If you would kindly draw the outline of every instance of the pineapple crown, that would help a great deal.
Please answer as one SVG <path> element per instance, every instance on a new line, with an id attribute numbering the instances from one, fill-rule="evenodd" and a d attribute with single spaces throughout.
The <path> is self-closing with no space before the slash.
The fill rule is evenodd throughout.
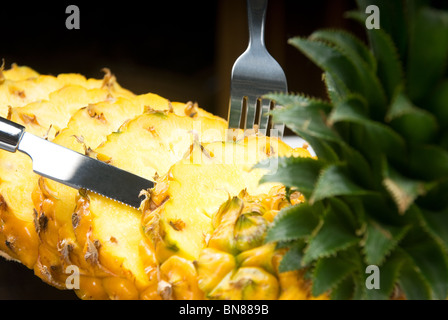
<path id="1" fill-rule="evenodd" d="M 312 98 L 301 94 L 269 94 L 282 108 L 273 112 L 274 120 L 282 122 L 311 145 L 318 158 L 279 158 L 276 174 L 265 175 L 261 182 L 281 182 L 290 190 L 300 191 L 308 199 L 305 203 L 292 206 L 281 211 L 269 229 L 266 240 L 289 249 L 280 266 L 281 271 L 305 268 L 313 283 L 312 291 L 315 296 L 328 291 L 333 299 L 390 299 L 399 292 L 408 299 L 446 299 L 448 294 L 448 16 L 448 8 L 437 7 L 429 1 L 407 0 L 357 0 L 358 10 L 346 14 L 364 25 L 368 16 L 365 12 L 368 5 L 375 4 L 380 10 L 380 29 L 366 29 L 368 44 L 343 30 L 318 30 L 306 38 L 296 37 L 288 41 L 323 70 L 329 101 Z M 367 285 L 369 265 L 379 267 L 379 284 L 370 290 Z"/>

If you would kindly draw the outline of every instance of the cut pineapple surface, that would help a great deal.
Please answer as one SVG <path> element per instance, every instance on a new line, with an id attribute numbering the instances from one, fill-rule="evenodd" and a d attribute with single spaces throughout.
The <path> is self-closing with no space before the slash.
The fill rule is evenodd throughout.
<path id="1" fill-rule="evenodd" d="M 207 243 L 209 234 L 212 228 L 211 217 L 228 198 L 239 194 L 242 190 L 246 190 L 249 194 L 267 194 L 275 184 L 269 183 L 259 184 L 259 180 L 267 172 L 263 169 L 251 169 L 257 162 L 268 157 L 267 151 L 273 154 L 279 151 L 263 148 L 267 145 L 272 146 L 269 138 L 263 137 L 249 139 L 242 142 L 216 142 L 208 144 L 203 149 L 197 148 L 185 159 L 173 165 L 166 178 L 161 180 L 160 184 L 168 184 L 163 189 L 165 200 L 162 206 L 153 211 L 144 212 L 144 225 L 149 240 L 155 251 L 159 261 L 163 261 L 173 254 L 192 260 L 197 259 L 201 250 Z M 156 195 L 161 198 L 161 193 Z"/>
<path id="2" fill-rule="evenodd" d="M 31 78 L 35 78 L 39 76 L 39 73 L 31 68 L 30 68 L 26 66 L 20 66 L 16 64 L 12 64 L 11 68 L 7 70 L 3 70 L 3 68 L 0 68 L 0 81 L 4 80 L 17 81 L 29 79 Z"/>
<path id="3" fill-rule="evenodd" d="M 34 77 L 16 80 L 11 80 L 6 78 L 0 86 L 0 116 L 7 117 L 9 107 L 21 107 L 33 102 L 44 100 L 48 100 L 51 93 L 68 85 L 76 85 L 81 86 L 87 89 L 101 88 L 113 91 L 122 96 L 135 96 L 131 92 L 122 88 L 108 77 L 103 80 L 93 79 L 87 79 L 83 76 L 78 74 L 61 74 L 56 77 L 47 75 L 40 75 Z"/>
<path id="4" fill-rule="evenodd" d="M 141 255 L 143 238 L 141 231 L 141 220 L 139 211 L 92 193 L 77 199 L 77 191 L 45 178 L 44 182 L 39 184 L 41 194 L 45 194 L 38 204 L 38 208 L 44 208 L 44 201 L 49 201 L 53 204 L 42 213 L 56 223 L 59 234 L 65 234 L 63 243 L 56 240 L 48 242 L 55 256 L 60 251 L 68 255 L 62 260 L 80 261 L 85 274 L 94 275 L 99 266 L 107 272 L 101 277 L 106 278 L 113 275 L 119 275 L 126 279 L 136 281 L 137 285 L 142 287 L 150 285 L 145 269 L 149 268 L 143 261 L 148 259 Z M 151 108 L 144 113 L 125 123 L 110 135 L 96 148 L 89 148 L 88 143 L 98 143 L 98 131 L 92 130 L 98 126 L 92 122 L 89 129 L 82 129 L 80 137 L 74 134 L 74 128 L 84 123 L 83 118 L 88 110 L 80 110 L 84 115 L 75 114 L 67 127 L 54 140 L 65 146 L 79 151 L 84 149 L 91 156 L 149 179 L 154 179 L 156 175 L 166 173 L 172 164 L 182 159 L 189 149 L 191 144 L 197 139 L 209 142 L 222 139 L 226 127 L 225 122 L 204 118 L 200 120 L 202 131 L 195 131 L 198 127 L 198 120 L 188 116 L 180 116 L 170 111 L 156 111 Z M 94 263 L 86 263 L 86 257 L 98 256 Z M 108 113 L 111 109 L 106 108 L 101 118 L 108 119 Z M 92 246 L 91 243 L 96 243 L 98 247 Z M 73 207 L 79 208 L 73 213 Z M 100 109 L 95 109 L 98 113 Z"/>
<path id="5" fill-rule="evenodd" d="M 83 299 L 269 299 L 287 297 L 307 296 L 297 283 L 288 291 L 272 260 L 281 256 L 272 245 L 264 247 L 262 242 L 268 225 L 281 207 L 290 205 L 282 185 L 274 183 L 258 184 L 267 169 L 252 169 L 260 161 L 275 165 L 275 156 L 311 156 L 305 148 L 293 149 L 278 139 L 259 136 L 245 137 L 238 131 L 234 142 L 225 142 L 227 121 L 200 108 L 196 102 L 173 102 L 152 93 L 136 95 L 120 87 L 109 72 L 103 80 L 87 79 L 80 75 L 64 74 L 55 77 L 41 75 L 29 68 L 14 66 L 9 70 L 2 70 L 0 81 L 0 104 L 4 103 L 9 118 L 24 125 L 27 131 L 79 152 L 157 182 L 155 188 L 141 191 L 146 197 L 139 211 L 91 192 L 73 189 L 32 173 L 31 159 L 20 153 L 0 152 L 0 255 L 17 260 L 29 267 L 45 282 L 60 289 L 66 289 L 71 266 L 79 268 L 80 286 L 75 292 Z M 244 203 L 244 210 L 228 214 L 222 205 L 238 196 Z M 290 197 L 303 201 L 303 197 Z"/>

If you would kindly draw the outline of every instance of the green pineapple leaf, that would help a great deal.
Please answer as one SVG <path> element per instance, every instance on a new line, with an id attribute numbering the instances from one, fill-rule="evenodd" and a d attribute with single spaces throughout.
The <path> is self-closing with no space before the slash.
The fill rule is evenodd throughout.
<path id="1" fill-rule="evenodd" d="M 306 103 L 302 102 L 292 106 L 287 106 L 283 108 L 276 110 L 273 116 L 273 120 L 277 122 L 284 123 L 296 133 L 300 135 L 304 134 L 318 138 L 326 141 L 337 142 L 341 141 L 340 137 L 332 130 L 326 126 L 326 114 L 327 109 L 325 104 L 320 103 Z M 276 103 L 281 103 L 281 99 L 278 99 L 278 95 L 268 95 L 265 97 L 275 99 Z"/>
<path id="2" fill-rule="evenodd" d="M 409 178 L 401 174 L 390 166 L 386 161 L 383 161 L 383 184 L 391 196 L 395 203 L 397 207 L 400 214 L 404 214 L 417 198 L 427 193 L 431 188 L 434 184 L 427 183 Z"/>
<path id="3" fill-rule="evenodd" d="M 343 52 L 357 65 L 358 69 L 364 68 L 360 64 L 366 64 L 369 69 L 375 72 L 377 67 L 376 61 L 368 47 L 359 39 L 350 33 L 346 31 L 342 30 L 335 30 L 325 29 L 323 30 L 318 30 L 314 32 L 309 36 L 310 40 L 316 40 L 320 41 L 327 42 L 339 48 Z"/>
<path id="4" fill-rule="evenodd" d="M 311 105 L 314 108 L 320 109 L 325 112 L 328 112 L 333 107 L 329 103 L 320 99 L 309 97 L 302 94 L 298 94 L 286 93 L 280 92 L 282 93 L 274 93 L 266 94 L 263 98 L 274 100 L 279 105 L 283 107 L 287 107 L 298 106 L 307 107 Z"/>
<path id="5" fill-rule="evenodd" d="M 427 95 L 442 77 L 445 69 L 448 58 L 448 12 L 443 11 L 428 7 L 418 7 L 415 11 L 410 13 L 411 19 L 408 62 L 407 67 L 407 92 L 412 101 L 418 104 L 423 103 Z"/>
<path id="6" fill-rule="evenodd" d="M 429 285 L 434 299 L 446 299 L 448 295 L 448 266 L 446 253 L 438 243 L 420 229 L 414 229 L 411 234 L 401 246 L 410 257 L 423 278 Z"/>
<path id="7" fill-rule="evenodd" d="M 362 188 L 355 184 L 348 176 L 341 165 L 330 165 L 322 171 L 316 184 L 313 192 L 309 200 L 311 204 L 324 199 L 337 196 L 354 196 L 365 195 L 369 194 L 369 191 Z"/>
<path id="8" fill-rule="evenodd" d="M 354 231 L 351 229 L 349 224 L 338 216 L 335 210 L 331 206 L 326 209 L 325 215 L 320 226 L 316 229 L 304 251 L 305 252 L 302 261 L 302 265 L 307 265 L 317 259 L 324 257 L 328 257 L 359 242 L 359 240 Z"/>
<path id="9" fill-rule="evenodd" d="M 413 172 L 415 176 L 421 179 L 433 180 L 446 179 L 448 178 L 448 150 L 442 148 L 434 145 L 414 145 L 409 149 L 408 163 L 409 169 Z"/>
<path id="10" fill-rule="evenodd" d="M 353 298 L 354 290 L 355 287 L 354 278 L 352 275 L 349 275 L 343 279 L 339 283 L 339 284 L 330 291 L 330 296 L 331 300 L 349 300 Z"/>
<path id="11" fill-rule="evenodd" d="M 288 42 L 299 49 L 319 66 L 322 70 L 331 75 L 334 85 L 342 82 L 349 91 L 353 93 L 358 93 L 366 97 L 372 112 L 377 116 L 385 112 L 386 99 L 383 88 L 374 73 L 362 59 L 351 49 L 348 54 L 338 47 L 331 45 L 321 41 L 316 41 L 295 37 Z"/>
<path id="12" fill-rule="evenodd" d="M 423 109 L 421 109 L 413 105 L 409 98 L 400 90 L 394 98 L 389 109 L 385 119 L 389 122 L 394 129 L 410 142 L 425 143 L 431 140 L 437 132 L 438 128 L 437 119 L 429 112 Z"/>
<path id="13" fill-rule="evenodd" d="M 409 226 L 401 227 L 397 227 L 378 223 L 373 220 L 369 220 L 366 227 L 363 249 L 365 255 L 366 263 L 369 265 L 376 265 L 380 266 L 385 260 L 387 255 L 396 247 L 399 241 L 403 238 L 410 228 Z"/>
<path id="14" fill-rule="evenodd" d="M 434 89 L 432 93 L 427 99 L 427 103 L 425 103 L 425 110 L 432 112 L 437 120 L 441 130 L 448 130 L 448 109 L 446 106 L 448 103 L 448 79 L 445 79 L 439 83 Z"/>
<path id="15" fill-rule="evenodd" d="M 323 162 L 312 158 L 292 157 L 282 157 L 280 158 L 273 158 L 269 164 L 262 162 L 255 165 L 255 168 L 264 168 L 274 170 L 270 174 L 266 174 L 261 178 L 260 183 L 271 182 L 276 182 L 281 183 L 286 186 L 295 188 L 306 196 L 305 197 L 309 196 L 314 188 L 316 182 L 320 171 L 323 167 Z"/>
<path id="16" fill-rule="evenodd" d="M 384 86 L 384 89 L 389 99 L 393 97 L 397 89 L 404 84 L 404 76 L 403 67 L 397 52 L 397 50 L 390 36 L 382 29 L 373 29 L 368 31 L 369 38 L 372 45 L 372 49 L 378 64 L 378 76 L 381 82 Z"/>
<path id="17" fill-rule="evenodd" d="M 306 203 L 302 203 L 294 206 L 283 209 L 278 213 L 268 231 L 264 242 L 285 241 L 295 240 L 310 236 L 312 232 L 317 226 L 320 221 L 316 212 L 320 212 L 315 208 Z"/>
<path id="18" fill-rule="evenodd" d="M 426 229 L 439 243 L 444 249 L 444 250 L 448 252 L 448 208 L 443 209 L 445 210 L 438 211 L 422 210 L 421 214 L 421 218 Z"/>
<path id="19" fill-rule="evenodd" d="M 399 277 L 401 267 L 404 263 L 404 259 L 399 255 L 395 254 L 388 258 L 385 262 L 379 269 L 380 273 L 379 282 L 379 288 L 369 288 L 365 291 L 366 295 L 366 299 L 373 300 L 384 300 L 389 299 L 394 289 Z M 368 281 L 368 279 L 365 280 Z"/>
<path id="20" fill-rule="evenodd" d="M 377 6 L 380 10 L 380 29 L 366 29 L 369 36 L 377 30 L 383 30 L 391 39 L 397 48 L 397 51 L 400 57 L 405 57 L 408 43 L 408 33 L 406 21 L 406 8 L 402 0 L 357 0 L 359 9 L 360 19 L 359 21 L 364 27 L 367 16 L 366 11 L 366 7 L 372 4 Z M 373 38 L 368 37 L 373 48 L 375 46 Z"/>
<path id="21" fill-rule="evenodd" d="M 330 128 L 326 127 L 326 116 L 331 109 L 329 104 L 320 100 L 310 99 L 301 95 L 285 94 L 267 94 L 265 98 L 274 100 L 283 107 L 272 112 L 273 116 L 273 121 L 283 123 L 289 128 L 308 142 L 312 147 L 319 159 L 330 161 L 337 161 L 338 156 L 334 149 L 333 143 L 337 144 L 342 143 L 341 138 Z"/>
<path id="22" fill-rule="evenodd" d="M 316 264 L 313 273 L 312 295 L 317 296 L 326 292 L 333 290 L 341 284 L 351 273 L 357 269 L 357 265 L 351 261 L 347 259 L 342 259 L 339 255 L 332 257 L 327 257 L 319 259 Z"/>
<path id="23" fill-rule="evenodd" d="M 303 254 L 304 242 L 302 241 L 295 241 L 291 243 L 290 243 L 288 247 L 288 250 L 283 257 L 280 263 L 279 268 L 279 272 L 286 272 L 301 269 L 302 267 L 301 262 Z"/>
<path id="24" fill-rule="evenodd" d="M 411 300 L 427 300 L 431 299 L 431 291 L 429 283 L 425 280 L 421 274 L 418 269 L 412 261 L 407 260 L 401 267 L 399 276 L 398 283 L 400 287 L 403 291 L 406 299 Z"/>
<path id="25" fill-rule="evenodd" d="M 298 37 L 296 37 L 289 40 L 288 43 L 296 47 L 315 63 L 323 70 L 327 72 L 344 83 L 347 88 L 352 92 L 359 93 L 365 93 L 360 80 L 360 76 L 353 63 L 338 49 L 328 44 L 318 41 L 314 41 Z"/>
<path id="26" fill-rule="evenodd" d="M 377 155 L 383 152 L 396 158 L 401 158 L 405 150 L 405 141 L 399 134 L 389 127 L 380 122 L 374 121 L 369 118 L 364 110 L 366 109 L 364 100 L 357 95 L 349 95 L 344 99 L 335 104 L 335 107 L 329 116 L 328 120 L 329 124 L 333 124 L 343 122 L 347 122 L 355 124 L 360 129 L 356 131 L 357 138 L 363 137 L 357 147 L 361 150 L 366 151 L 370 158 L 377 158 Z M 351 144 L 357 144 L 352 139 Z M 366 150 L 366 145 L 368 146 Z"/>

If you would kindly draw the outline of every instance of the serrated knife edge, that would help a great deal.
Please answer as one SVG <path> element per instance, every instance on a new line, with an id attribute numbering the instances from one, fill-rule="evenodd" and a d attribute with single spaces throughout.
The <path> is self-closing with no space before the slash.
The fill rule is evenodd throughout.
<path id="1" fill-rule="evenodd" d="M 26 132 L 24 127 L 20 125 L 0 117 L 0 148 L 12 152 L 18 150 L 28 155 L 32 159 L 33 165 L 33 171 L 40 175 L 66 185 L 77 189 L 84 188 L 117 201 L 131 206 L 138 209 L 142 200 L 139 196 L 141 190 L 153 188 L 154 182 L 106 163 L 89 157 L 82 154 Z"/>

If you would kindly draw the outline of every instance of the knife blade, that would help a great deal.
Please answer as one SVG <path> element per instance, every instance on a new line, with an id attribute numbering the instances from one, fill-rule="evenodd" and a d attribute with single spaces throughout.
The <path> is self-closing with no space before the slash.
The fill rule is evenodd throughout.
<path id="1" fill-rule="evenodd" d="M 142 189 L 154 188 L 154 182 L 106 163 L 51 142 L 39 137 L 26 132 L 24 126 L 0 117 L 0 148 L 10 152 L 16 152 L 17 150 L 26 154 L 32 159 L 34 172 L 40 175 L 76 189 L 84 188 L 104 196 L 123 203 L 138 209 L 142 200 L 139 196 Z"/>

